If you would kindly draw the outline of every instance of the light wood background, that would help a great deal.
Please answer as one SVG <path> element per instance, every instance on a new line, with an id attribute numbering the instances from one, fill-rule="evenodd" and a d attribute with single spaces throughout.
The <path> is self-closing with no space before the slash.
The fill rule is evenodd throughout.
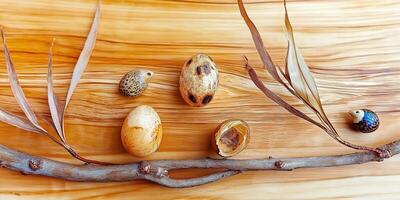
<path id="1" fill-rule="evenodd" d="M 249 79 L 244 69 L 241 56 L 246 54 L 270 88 L 303 110 L 302 105 L 264 73 L 249 32 L 241 18 L 235 0 L 202 1 L 190 0 L 151 0 L 119 1 L 103 0 L 99 35 L 93 55 L 73 97 L 67 112 L 66 129 L 69 143 L 79 152 L 88 158 L 118 163 L 132 162 L 138 160 L 125 152 L 120 143 L 120 127 L 126 114 L 137 105 L 146 104 L 154 107 L 162 119 L 165 134 L 159 151 L 147 159 L 168 159 L 201 158 L 209 155 L 209 135 L 216 126 L 225 119 L 238 118 L 248 121 L 252 130 L 252 137 L 248 148 L 235 158 L 254 158 L 323 155 L 349 153 L 354 151 L 341 146 L 317 128 L 302 120 L 293 116 L 263 96 Z M 400 105 L 400 1 L 352 0 L 319 1 L 315 0 L 299 1 L 289 1 L 288 7 L 297 42 L 317 81 L 327 113 L 343 137 L 355 143 L 376 146 L 399 138 Z M 248 172 L 207 185 L 188 189 L 170 189 L 142 181 L 121 183 L 78 183 L 37 176 L 26 176 L 4 169 L 0 170 L 0 199 L 230 199 L 400 199 L 400 155 L 384 162 L 324 169 L 303 169 L 290 172 L 269 171 L 263 172 Z M 54 55 L 56 92 L 64 97 L 70 76 L 87 34 L 94 12 L 96 0 L 61 0 L 0 0 L 0 23 L 8 37 L 8 43 L 21 82 L 31 104 L 39 115 L 48 115 L 46 92 L 47 54 L 52 38 L 56 38 Z M 214 100 L 206 108 L 191 108 L 184 103 L 179 94 L 178 79 L 181 67 L 187 58 L 200 51 L 214 57 L 220 72 L 220 86 Z M 286 43 L 283 25 L 283 6 L 280 0 L 248 0 L 246 6 L 250 15 L 258 26 L 269 51 L 276 62 L 283 67 Z M 64 161 L 79 163 L 45 137 L 22 131 L 0 122 L 0 143 L 25 152 Z M 117 91 L 119 80 L 124 73 L 137 68 L 152 69 L 156 74 L 147 91 L 140 98 L 132 99 L 120 96 Z M 381 118 L 381 127 L 377 132 L 367 135 L 357 133 L 349 129 L 347 111 L 355 108 L 367 108 L 376 111 Z M 0 108 L 16 113 L 22 114 L 13 97 L 8 82 L 3 56 L 0 56 Z M 178 176 L 203 173 L 194 171 L 177 173 Z"/>

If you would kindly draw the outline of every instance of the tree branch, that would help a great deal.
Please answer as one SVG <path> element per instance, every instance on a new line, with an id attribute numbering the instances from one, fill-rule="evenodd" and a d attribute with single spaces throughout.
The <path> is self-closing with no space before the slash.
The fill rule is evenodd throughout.
<path id="1" fill-rule="evenodd" d="M 209 183 L 231 176 L 238 174 L 243 171 L 258 170 L 291 170 L 299 168 L 307 168 L 330 167 L 365 163 L 376 161 L 381 161 L 384 159 L 400 153 L 400 140 L 378 147 L 385 153 L 385 157 L 381 157 L 372 152 L 361 152 L 343 155 L 294 158 L 283 158 L 279 159 L 275 158 L 260 159 L 238 160 L 231 159 L 225 160 L 207 159 L 185 160 L 166 160 L 142 161 L 137 163 L 116 165 L 97 165 L 93 164 L 83 165 L 74 165 L 31 155 L 14 150 L 3 145 L 0 145 L 0 166 L 27 174 L 33 174 L 59 178 L 72 181 L 91 182 L 117 182 L 137 180 L 141 179 L 150 181 L 168 187 L 191 187 Z M 168 172 L 171 170 L 182 169 L 199 168 L 205 169 L 212 168 L 225 169 L 226 171 L 215 173 L 201 177 L 185 179 L 176 179 L 169 177 Z"/>

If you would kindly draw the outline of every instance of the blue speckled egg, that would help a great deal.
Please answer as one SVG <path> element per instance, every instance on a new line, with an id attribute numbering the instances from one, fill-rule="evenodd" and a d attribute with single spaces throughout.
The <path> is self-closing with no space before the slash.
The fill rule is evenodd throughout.
<path id="1" fill-rule="evenodd" d="M 370 110 L 366 109 L 362 109 L 358 110 L 355 110 L 350 112 L 353 118 L 353 125 L 355 129 L 363 133 L 370 133 L 376 130 L 379 126 L 379 123 L 380 125 L 379 119 L 376 113 Z"/>

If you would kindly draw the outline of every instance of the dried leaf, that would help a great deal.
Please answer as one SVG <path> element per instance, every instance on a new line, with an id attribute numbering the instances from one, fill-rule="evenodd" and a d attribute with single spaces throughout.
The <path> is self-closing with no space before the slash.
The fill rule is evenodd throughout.
<path id="1" fill-rule="evenodd" d="M 288 41 L 287 48 L 287 49 L 285 61 L 286 65 L 285 66 L 285 73 L 284 73 L 286 78 L 290 85 L 292 85 L 289 74 L 288 69 L 287 63 L 288 63 L 289 47 L 289 43 Z"/>
<path id="2" fill-rule="evenodd" d="M 273 77 L 273 78 L 281 84 L 292 94 L 302 100 L 303 100 L 291 87 L 291 81 L 290 76 L 286 73 L 285 75 L 282 71 L 279 67 L 279 71 L 284 78 L 288 81 L 289 85 L 284 82 L 278 73 L 278 71 L 273 63 L 271 58 L 267 51 L 265 49 L 263 42 L 259 33 L 256 27 L 249 17 L 248 16 L 244 6 L 242 0 L 238 0 L 238 3 L 241 14 L 249 29 L 251 33 L 257 50 L 260 57 L 268 71 Z M 294 115 L 296 115 L 308 121 L 309 121 L 310 118 L 305 115 L 297 114 Z M 271 95 L 267 95 L 267 96 L 276 102 L 276 100 L 272 98 L 271 97 Z M 261 89 L 260 87 L 265 87 L 265 89 L 267 89 L 263 84 L 261 85 L 260 83 L 259 87 Z M 287 109 L 287 104 L 285 107 L 289 112 L 291 109 Z M 319 122 L 318 125 L 320 127 L 322 126 Z M 327 130 L 325 126 L 323 126 L 325 130 Z M 313 124 L 315 124 L 314 121 Z"/>
<path id="3" fill-rule="evenodd" d="M 73 94 L 80 79 L 88 63 L 96 42 L 97 34 L 100 18 L 100 5 L 98 4 L 96 8 L 95 16 L 94 17 L 91 28 L 86 40 L 82 51 L 75 66 L 72 76 L 70 85 L 69 86 L 63 111 L 61 117 L 61 124 L 62 128 L 63 138 L 65 138 L 64 127 L 64 116 L 65 112 Z"/>
<path id="4" fill-rule="evenodd" d="M 277 65 L 276 68 L 277 68 L 279 73 L 282 78 L 283 76 L 283 80 L 284 78 L 288 83 L 290 86 L 290 78 L 288 76 L 287 77 L 285 73 L 281 68 L 281 67 Z"/>
<path id="5" fill-rule="evenodd" d="M 4 33 L 2 29 L 1 32 L 3 41 L 3 45 L 5 58 L 7 69 L 9 79 L 13 94 L 21 108 L 29 120 L 37 129 L 41 130 L 42 134 L 43 133 L 47 132 L 40 126 L 35 114 L 34 113 L 29 104 L 20 85 L 14 66 L 11 59 L 10 53 L 7 46 L 6 42 L 6 38 Z"/>
<path id="6" fill-rule="evenodd" d="M 306 100 L 314 103 L 311 105 L 319 104 L 318 107 L 321 105 L 319 93 L 314 79 L 311 74 L 309 69 L 302 55 L 296 46 L 293 33 L 293 30 L 288 17 L 287 12 L 285 14 L 285 23 L 288 33 L 289 39 L 289 43 L 287 57 L 287 63 L 288 75 L 290 78 L 292 85 L 296 92 L 298 94 Z"/>
<path id="7" fill-rule="evenodd" d="M 271 58 L 267 51 L 266 52 L 265 47 L 260 35 L 260 34 L 255 25 L 251 20 L 248 15 L 244 6 L 242 0 L 238 0 L 239 9 L 242 16 L 250 31 L 255 45 L 259 55 L 265 67 L 275 80 L 282 84 L 287 90 L 293 94 L 295 94 L 292 88 L 291 88 L 281 79 Z"/>
<path id="8" fill-rule="evenodd" d="M 355 149 L 362 150 L 366 150 L 373 151 L 377 153 L 381 153 L 380 151 L 372 148 L 353 144 L 348 142 L 341 138 L 331 123 L 324 111 L 320 98 L 317 86 L 313 77 L 302 55 L 299 50 L 296 46 L 293 31 L 288 15 L 286 3 L 286 0 L 284 0 L 285 14 L 285 24 L 288 34 L 288 49 L 286 61 L 287 64 L 286 69 L 287 69 L 286 74 L 290 79 L 290 83 L 299 98 L 310 108 L 314 111 L 320 120 L 324 125 L 326 127 L 325 131 L 333 138 L 344 145 Z"/>
<path id="9" fill-rule="evenodd" d="M 99 22 L 100 9 L 98 4 L 91 28 L 82 51 L 75 66 L 70 85 L 67 94 L 66 101 L 64 107 L 61 106 L 54 92 L 54 87 L 52 77 L 52 49 L 54 42 L 54 40 L 49 52 L 48 71 L 48 102 L 51 114 L 52 120 L 45 117 L 44 118 L 57 132 L 61 140 L 59 141 L 40 126 L 37 119 L 26 100 L 26 99 L 18 81 L 16 73 L 11 60 L 10 54 L 7 47 L 4 32 L 1 30 L 6 61 L 9 76 L 14 95 L 29 120 L 13 115 L 4 111 L 0 110 L 0 120 L 26 130 L 45 134 L 52 140 L 63 147 L 74 157 L 84 162 L 104 165 L 109 163 L 87 159 L 82 157 L 76 152 L 65 142 L 64 125 L 64 114 L 69 102 L 81 76 L 83 73 L 88 63 L 95 44 Z"/>
<path id="10" fill-rule="evenodd" d="M 300 97 L 318 116 L 322 121 L 326 125 L 335 132 L 336 132 L 334 128 L 330 122 L 323 109 L 318 90 L 316 83 L 310 71 L 308 66 L 299 50 L 296 46 L 292 27 L 287 12 L 286 1 L 284 1 L 285 13 L 285 23 L 288 34 L 288 48 L 286 60 L 286 76 L 289 76 L 291 86 L 293 87 L 298 97 Z"/>
<path id="11" fill-rule="evenodd" d="M 245 60 L 246 68 L 250 77 L 257 87 L 269 98 L 284 108 L 291 113 L 308 121 L 319 127 L 324 130 L 327 130 L 325 126 L 324 126 L 318 122 L 312 119 L 302 112 L 298 110 L 286 102 L 281 98 L 266 87 L 262 81 L 260 80 L 255 71 L 250 65 L 247 58 L 245 57 L 244 56 Z"/>
<path id="12" fill-rule="evenodd" d="M 1 121 L 16 127 L 30 132 L 42 133 L 41 130 L 36 127 L 30 123 L 30 121 L 25 118 L 17 116 L 13 114 L 7 112 L 0 109 L 0 121 Z"/>
<path id="13" fill-rule="evenodd" d="M 54 39 L 49 50 L 48 63 L 48 72 L 47 83 L 48 99 L 48 103 L 52 120 L 50 123 L 54 129 L 55 129 L 62 142 L 65 142 L 65 138 L 63 132 L 61 124 L 61 117 L 63 110 L 59 101 L 54 91 L 54 88 L 52 74 L 52 50 L 54 43 Z"/>

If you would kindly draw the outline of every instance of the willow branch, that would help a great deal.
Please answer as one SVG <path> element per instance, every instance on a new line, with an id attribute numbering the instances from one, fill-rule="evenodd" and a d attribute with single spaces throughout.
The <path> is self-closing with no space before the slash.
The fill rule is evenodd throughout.
<path id="1" fill-rule="evenodd" d="M 20 152 L 7 147 L 0 144 L 0 166 L 26 174 L 33 174 L 59 178 L 72 181 L 91 182 L 117 182 L 139 180 L 145 180 L 169 187 L 191 187 L 209 183 L 231 176 L 238 174 L 243 171 L 258 170 L 291 170 L 301 168 L 310 168 L 329 167 L 358 164 L 376 161 L 382 161 L 384 159 L 400 153 L 400 140 L 378 147 L 386 154 L 383 158 L 370 151 L 342 155 L 294 158 L 275 158 L 259 159 L 237 160 L 233 159 L 223 160 L 211 159 L 179 160 L 166 160 L 144 161 L 130 164 L 110 165 L 97 165 L 93 164 L 83 165 L 75 165 L 35 156 Z M 208 169 L 212 168 L 223 169 L 227 171 L 219 172 L 204 176 L 195 178 L 177 179 L 171 178 L 168 174 L 171 170 L 182 169 L 187 169 L 194 168 Z"/>

